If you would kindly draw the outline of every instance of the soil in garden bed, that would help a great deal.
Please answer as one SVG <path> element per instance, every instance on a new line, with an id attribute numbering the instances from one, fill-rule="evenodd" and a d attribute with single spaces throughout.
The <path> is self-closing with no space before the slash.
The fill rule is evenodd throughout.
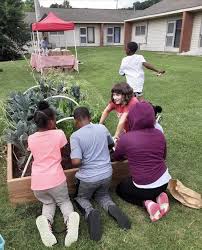
<path id="1" fill-rule="evenodd" d="M 13 178 L 17 178 L 21 177 L 24 167 L 26 163 L 26 161 L 21 168 L 17 162 L 16 157 L 19 159 L 21 156 L 18 149 L 15 147 L 13 147 L 12 156 L 13 175 Z M 73 168 L 72 163 L 71 165 L 70 152 L 70 147 L 68 146 L 66 146 L 62 152 L 62 161 L 61 163 L 64 170 L 71 169 Z M 33 160 L 32 159 L 29 165 L 25 174 L 25 176 L 30 176 L 31 174 L 31 168 Z"/>
<path id="2" fill-rule="evenodd" d="M 19 150 L 15 147 L 13 145 L 12 155 L 13 153 L 12 158 L 13 174 L 13 178 L 17 178 L 21 177 L 24 167 L 26 163 L 21 167 L 17 164 L 16 157 L 19 159 L 21 155 L 20 156 Z M 70 155 L 70 146 L 71 145 L 67 144 L 62 151 L 62 160 L 61 164 L 64 170 L 75 168 L 72 165 Z M 30 176 L 31 174 L 31 168 L 33 159 L 30 163 L 25 174 L 25 176 Z M 113 150 L 110 150 L 111 161 L 113 162 Z"/>

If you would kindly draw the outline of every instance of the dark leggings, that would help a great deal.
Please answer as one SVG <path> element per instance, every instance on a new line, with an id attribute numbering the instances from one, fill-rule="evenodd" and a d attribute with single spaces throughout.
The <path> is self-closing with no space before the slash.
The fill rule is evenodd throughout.
<path id="1" fill-rule="evenodd" d="M 168 184 L 166 184 L 157 188 L 149 189 L 144 189 L 138 188 L 133 184 L 132 177 L 129 177 L 125 179 L 117 186 L 116 191 L 118 195 L 119 196 L 124 200 L 128 202 L 136 205 L 141 206 L 143 205 L 143 201 L 148 200 L 152 200 L 155 202 L 156 202 L 156 198 L 163 192 L 166 190 Z"/>

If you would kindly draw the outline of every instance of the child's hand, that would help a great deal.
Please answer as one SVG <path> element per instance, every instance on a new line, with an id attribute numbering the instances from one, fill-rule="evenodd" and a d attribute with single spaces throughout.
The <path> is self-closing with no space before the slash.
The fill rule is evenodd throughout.
<path id="1" fill-rule="evenodd" d="M 160 70 L 157 72 L 157 76 L 160 76 L 165 73 L 165 70 Z"/>
<path id="2" fill-rule="evenodd" d="M 114 136 L 113 139 L 114 141 L 114 145 L 113 150 L 115 151 L 117 144 L 117 143 L 119 139 L 119 138 Z"/>

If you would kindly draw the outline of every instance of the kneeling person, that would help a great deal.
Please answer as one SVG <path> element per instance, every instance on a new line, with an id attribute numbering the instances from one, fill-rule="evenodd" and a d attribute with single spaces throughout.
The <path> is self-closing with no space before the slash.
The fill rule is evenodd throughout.
<path id="1" fill-rule="evenodd" d="M 93 198 L 115 219 L 120 227 L 124 229 L 129 229 L 131 224 L 127 217 L 115 204 L 112 200 L 109 194 L 109 187 L 111 182 L 112 172 L 112 168 L 110 160 L 110 156 L 108 146 L 113 146 L 113 140 L 109 132 L 105 126 L 101 124 L 92 124 L 88 109 L 84 107 L 79 107 L 74 112 L 75 125 L 79 129 L 70 136 L 71 152 L 72 165 L 79 167 L 79 171 L 75 174 L 78 180 L 76 202 L 79 208 L 87 220 L 90 238 L 97 241 L 101 239 L 102 233 L 101 228 L 100 215 L 98 210 L 94 209 L 90 201 Z"/>

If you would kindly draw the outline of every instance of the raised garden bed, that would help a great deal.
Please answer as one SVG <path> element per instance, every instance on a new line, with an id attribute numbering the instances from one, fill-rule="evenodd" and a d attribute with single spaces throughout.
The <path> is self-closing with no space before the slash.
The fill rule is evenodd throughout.
<path id="1" fill-rule="evenodd" d="M 7 158 L 7 182 L 9 198 L 10 201 L 13 205 L 36 201 L 36 200 L 30 187 L 31 187 L 31 177 L 29 176 L 21 178 L 14 178 L 13 175 L 13 158 L 12 145 L 8 143 Z M 113 170 L 112 187 L 115 187 L 123 178 L 128 176 L 128 165 L 127 161 L 123 161 L 125 162 L 113 162 L 112 164 Z M 76 173 L 78 169 L 75 168 L 71 169 L 64 170 L 65 174 L 67 178 L 67 182 L 69 191 L 70 194 L 74 194 L 75 190 L 75 173 Z"/>

